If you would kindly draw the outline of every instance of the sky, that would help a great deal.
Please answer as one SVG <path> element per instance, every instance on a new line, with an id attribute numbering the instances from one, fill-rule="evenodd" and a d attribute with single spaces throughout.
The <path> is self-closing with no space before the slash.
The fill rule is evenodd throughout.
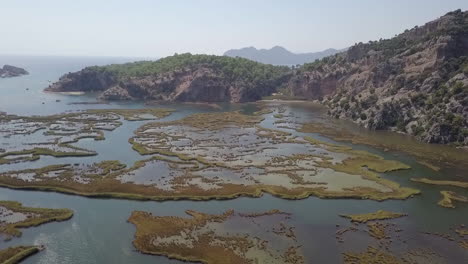
<path id="1" fill-rule="evenodd" d="M 270 48 L 277 45 L 282 46 L 294 52 L 313 52 L 331 48 L 345 48 L 359 42 L 389 38 L 405 30 L 435 19 L 450 11 L 457 9 L 468 10 L 467 0 L 274 0 L 137 0 L 0 0 L 0 54 L 7 55 L 109 56 L 134 57 L 161 57 L 186 52 L 222 55 L 228 49 L 252 46 L 259 48 Z"/>

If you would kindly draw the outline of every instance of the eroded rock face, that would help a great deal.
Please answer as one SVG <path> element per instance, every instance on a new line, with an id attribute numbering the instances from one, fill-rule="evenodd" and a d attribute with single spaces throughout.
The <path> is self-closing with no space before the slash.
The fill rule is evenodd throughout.
<path id="1" fill-rule="evenodd" d="M 27 71 L 21 68 L 9 65 L 4 65 L 3 68 L 0 68 L 0 78 L 16 77 L 17 76 L 25 75 L 29 74 Z"/>
<path id="2" fill-rule="evenodd" d="M 128 92 L 127 90 L 123 88 L 119 85 L 116 85 L 106 90 L 100 95 L 99 99 L 104 100 L 117 100 L 119 101 L 132 100 L 133 98 Z"/>
<path id="3" fill-rule="evenodd" d="M 45 91 L 59 92 L 82 91 L 103 91 L 99 99 L 108 100 L 132 100 L 134 99 L 145 100 L 191 102 L 245 102 L 258 100 L 262 97 L 270 94 L 275 91 L 276 85 L 265 85 L 265 87 L 256 87 L 252 84 L 239 80 L 232 80 L 228 78 L 221 72 L 213 67 L 203 66 L 190 67 L 180 70 L 171 71 L 166 73 L 146 76 L 119 78 L 111 73 L 97 71 L 91 68 L 86 68 L 81 71 L 64 75 L 58 82 L 51 85 Z"/>
<path id="4" fill-rule="evenodd" d="M 86 68 L 78 72 L 75 72 L 66 74 L 59 79 L 59 81 L 49 86 L 45 91 L 54 92 L 71 92 L 80 91 L 87 92 L 100 91 L 104 91 L 108 89 L 117 84 L 117 80 L 116 76 L 110 73 L 97 71 L 92 68 Z"/>
<path id="5" fill-rule="evenodd" d="M 451 132 L 452 129 L 450 125 L 444 124 L 434 124 L 425 135 L 424 140 L 429 143 L 442 143 L 444 144 L 452 142 L 457 140 Z"/>
<path id="6" fill-rule="evenodd" d="M 235 93 L 233 88 L 241 89 L 238 87 L 233 87 L 223 78 L 212 69 L 202 67 L 197 69 L 172 72 L 160 75 L 128 78 L 109 88 L 104 91 L 100 98 L 106 100 L 129 100 L 136 99 L 170 101 L 196 101 L 211 102 L 234 101 L 238 102 L 242 99 Z"/>
<path id="7" fill-rule="evenodd" d="M 426 142 L 435 143 L 453 143 L 466 144 L 468 135 L 468 13 L 457 10 L 421 27 L 415 27 L 391 39 L 357 44 L 345 52 L 305 66 L 295 72 L 288 85 L 288 89 L 295 95 L 322 101 L 330 108 L 329 114 L 337 118 L 346 118 L 371 129 L 389 129 L 411 134 Z"/>
<path id="8" fill-rule="evenodd" d="M 322 100 L 324 96 L 332 94 L 336 89 L 339 84 L 339 81 L 341 72 L 334 70 L 329 71 L 331 72 L 324 72 L 324 73 L 316 71 L 304 72 L 293 76 L 288 85 L 288 89 L 296 96 L 303 97 L 310 99 L 317 100 Z"/>

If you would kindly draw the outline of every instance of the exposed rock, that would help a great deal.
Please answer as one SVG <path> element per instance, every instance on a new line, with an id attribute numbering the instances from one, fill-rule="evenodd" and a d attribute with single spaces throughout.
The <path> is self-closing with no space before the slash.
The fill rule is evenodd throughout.
<path id="1" fill-rule="evenodd" d="M 18 76 L 30 74 L 27 71 L 21 68 L 9 65 L 4 65 L 3 68 L 0 68 L 0 78 L 16 77 Z"/>
<path id="2" fill-rule="evenodd" d="M 78 72 L 66 74 L 57 82 L 48 87 L 45 91 L 59 92 L 82 91 L 86 92 L 93 91 L 102 91 L 100 99 L 109 100 L 130 100 L 135 99 L 157 101 L 208 102 L 242 102 L 255 101 L 274 92 L 280 86 L 288 82 L 290 68 L 262 64 L 244 59 L 204 55 L 181 54 L 169 57 L 153 62 L 139 62 L 127 64 L 98 67 L 88 67 Z"/>
<path id="3" fill-rule="evenodd" d="M 287 86 L 292 95 L 320 100 L 330 108 L 329 114 L 337 118 L 346 118 L 371 129 L 389 129 L 411 134 L 426 142 L 435 143 L 449 143 L 466 144 L 468 135 L 468 13 L 457 10 L 422 26 L 411 29 L 391 39 L 356 44 L 347 51 L 304 66 L 297 70 Z"/>
<path id="4" fill-rule="evenodd" d="M 79 91 L 88 92 L 99 91 L 103 91 L 111 87 L 117 83 L 116 75 L 110 73 L 97 71 L 92 68 L 86 68 L 80 71 L 66 74 L 60 78 L 58 82 L 54 83 L 44 90 L 51 92 L 70 92 Z"/>
<path id="5" fill-rule="evenodd" d="M 104 100 L 118 100 L 122 101 L 127 100 L 131 100 L 134 98 L 130 96 L 127 90 L 118 85 L 117 85 L 110 88 L 105 91 L 100 95 L 99 99 Z"/>
<path id="6" fill-rule="evenodd" d="M 452 132 L 452 128 L 450 125 L 446 124 L 434 124 L 425 135 L 424 140 L 429 143 L 443 143 L 443 144 L 452 142 L 457 140 L 454 136 Z"/>
<path id="7" fill-rule="evenodd" d="M 193 101 L 212 102 L 233 101 L 238 102 L 243 100 L 235 90 L 241 90 L 240 86 L 234 88 L 221 74 L 212 69 L 205 67 L 199 68 L 181 70 L 158 75 L 148 76 L 141 78 L 131 78 L 121 82 L 117 89 L 111 88 L 103 93 L 102 99 L 112 99 L 108 96 L 117 92 L 122 94 L 122 90 L 126 91 L 126 99 L 137 98 L 142 98 L 146 100 L 177 101 Z"/>

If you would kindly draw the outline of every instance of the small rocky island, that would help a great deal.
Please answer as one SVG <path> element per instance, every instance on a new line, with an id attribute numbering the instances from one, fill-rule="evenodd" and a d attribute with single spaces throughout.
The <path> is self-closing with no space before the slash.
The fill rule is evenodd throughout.
<path id="1" fill-rule="evenodd" d="M 4 78 L 15 77 L 29 74 L 25 69 L 9 65 L 4 65 L 3 68 L 0 68 L 0 78 Z"/>

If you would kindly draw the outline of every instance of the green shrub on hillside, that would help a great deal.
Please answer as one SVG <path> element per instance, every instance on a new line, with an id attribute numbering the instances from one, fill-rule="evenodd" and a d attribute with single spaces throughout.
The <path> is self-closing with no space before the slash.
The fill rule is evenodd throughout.
<path id="1" fill-rule="evenodd" d="M 218 70 L 229 78 L 246 80 L 252 82 L 261 82 L 279 78 L 285 74 L 289 73 L 290 69 L 285 66 L 275 66 L 256 62 L 246 59 L 237 57 L 235 58 L 223 56 L 207 55 L 193 55 L 189 53 L 171 56 L 154 61 L 144 61 L 122 64 L 116 64 L 105 66 L 100 66 L 90 67 L 91 69 L 113 73 L 120 77 L 133 77 L 153 75 L 165 73 L 173 71 L 180 71 L 202 65 Z"/>

